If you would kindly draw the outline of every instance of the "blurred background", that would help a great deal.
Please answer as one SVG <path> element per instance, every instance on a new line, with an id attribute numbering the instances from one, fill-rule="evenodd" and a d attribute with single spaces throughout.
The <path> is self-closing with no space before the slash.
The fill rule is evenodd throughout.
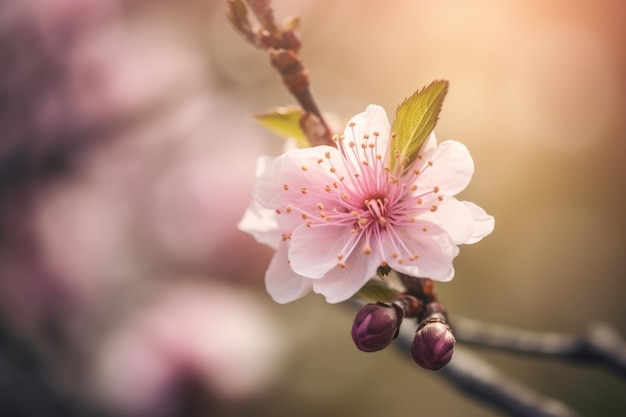
<path id="1" fill-rule="evenodd" d="M 262 154 L 278 154 L 283 144 L 254 123 L 251 115 L 272 106 L 293 104 L 264 53 L 254 50 L 235 34 L 224 16 L 225 2 L 214 0 L 6 0 L 0 3 L 0 416 L 344 416 L 415 415 L 496 417 L 500 413 L 456 392 L 442 377 L 414 366 L 407 352 L 391 349 L 370 355 L 356 350 L 350 338 L 353 308 L 328 305 L 316 294 L 287 305 L 274 304 L 264 290 L 263 273 L 272 253 L 234 228 L 251 198 L 255 159 Z M 475 2 L 275 0 L 277 17 L 302 16 L 303 61 L 308 65 L 316 97 L 323 110 L 345 120 L 371 103 L 383 105 L 391 116 L 400 100 L 434 79 L 448 79 L 451 86 L 437 130 L 439 140 L 456 139 L 468 145 L 477 166 L 473 181 L 460 198 L 478 203 L 497 219 L 494 233 L 476 245 L 461 248 L 455 281 L 435 287 L 452 314 L 528 329 L 578 333 L 594 322 L 606 322 L 625 336 L 626 140 L 626 6 L 620 0 L 598 2 L 575 0 L 508 2 L 481 0 Z M 626 416 L 626 384 L 605 370 L 489 351 L 476 351 L 508 375 L 591 416 Z"/>

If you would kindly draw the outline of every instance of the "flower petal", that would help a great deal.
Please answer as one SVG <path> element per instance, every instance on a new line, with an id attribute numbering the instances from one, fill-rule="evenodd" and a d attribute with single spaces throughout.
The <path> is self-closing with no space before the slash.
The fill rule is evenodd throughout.
<path id="1" fill-rule="evenodd" d="M 351 118 L 344 131 L 344 141 L 345 150 L 344 154 L 353 167 L 360 169 L 361 162 L 350 148 L 349 143 L 353 141 L 355 145 L 354 150 L 360 153 L 363 145 L 367 146 L 371 143 L 376 143 L 376 149 L 378 154 L 385 155 L 389 147 L 390 137 L 390 127 L 389 120 L 385 111 L 381 106 L 375 105 L 369 105 L 364 112 L 358 114 Z M 379 134 L 376 138 L 374 135 L 375 132 Z M 342 148 L 340 143 L 337 148 Z"/>
<path id="2" fill-rule="evenodd" d="M 283 244 L 275 254 L 266 272 L 265 281 L 267 291 L 274 301 L 282 304 L 290 302 L 300 298 L 309 293 L 312 287 L 312 281 L 295 273 L 291 268 L 288 261 L 288 251 L 287 244 Z"/>
<path id="3" fill-rule="evenodd" d="M 258 176 L 253 189 L 253 197 L 261 206 L 267 209 L 274 209 L 280 206 L 281 203 L 279 191 L 279 175 L 281 171 L 284 160 L 283 156 L 274 159 L 270 162 L 265 159 L 257 161 L 257 173 L 262 170 Z M 265 165 L 265 169 L 263 169 L 263 165 Z"/>
<path id="4" fill-rule="evenodd" d="M 449 140 L 441 143 L 435 148 L 423 153 L 416 167 L 421 173 L 416 178 L 416 184 L 420 190 L 438 187 L 442 194 L 454 196 L 461 191 L 466 188 L 474 172 L 474 165 L 470 154 L 466 146 L 456 141 Z"/>
<path id="5" fill-rule="evenodd" d="M 340 178 L 348 175 L 344 165 L 343 159 L 337 149 L 329 146 L 318 146 L 311 148 L 296 149 L 288 152 L 282 156 L 282 165 L 276 181 L 279 195 L 283 205 L 291 204 L 303 208 L 308 207 L 313 209 L 320 203 L 329 208 L 337 208 L 337 198 L 335 194 L 337 188 L 332 185 L 341 182 Z"/>
<path id="6" fill-rule="evenodd" d="M 364 242 L 359 242 L 359 245 L 355 249 L 346 262 L 346 268 L 342 268 L 336 267 L 327 272 L 322 278 L 313 281 L 313 288 L 314 292 L 324 295 L 328 303 L 337 303 L 348 299 L 355 295 L 366 283 L 371 278 L 375 275 L 377 269 L 380 264 L 380 258 L 377 254 L 371 253 L 368 256 L 363 253 Z"/>
<path id="7" fill-rule="evenodd" d="M 276 219 L 276 214 L 271 210 L 264 208 L 254 200 L 246 210 L 243 216 L 237 225 L 237 229 L 250 234 L 260 243 L 265 244 L 275 249 L 277 249 L 281 240 L 281 236 Z"/>
<path id="8" fill-rule="evenodd" d="M 387 228 L 387 233 L 381 234 L 381 244 L 384 251 L 384 259 L 392 269 L 410 276 L 429 278 L 439 281 L 450 281 L 454 275 L 454 270 L 452 264 L 453 259 L 458 254 L 459 250 L 446 231 L 433 223 L 417 221 L 407 226 L 397 226 L 393 228 Z"/>
<path id="9" fill-rule="evenodd" d="M 490 234 L 494 230 L 495 222 L 494 218 L 486 213 L 486 211 L 474 203 L 466 201 L 461 201 L 467 207 L 473 218 L 473 231 L 471 236 L 462 243 L 469 244 L 475 243 L 479 241 L 484 237 Z"/>
<path id="10" fill-rule="evenodd" d="M 344 136 L 350 139 L 354 139 L 359 147 L 363 142 L 364 135 L 371 135 L 375 132 L 377 132 L 381 135 L 380 140 L 389 139 L 390 127 L 389 120 L 385 110 L 380 106 L 371 104 L 367 106 L 364 112 L 359 113 L 350 119 L 344 131 Z M 350 125 L 354 123 L 354 127 Z"/>
<path id="11" fill-rule="evenodd" d="M 261 155 L 257 160 L 256 162 L 255 169 L 256 177 L 258 178 L 262 173 L 266 171 L 276 158 L 274 158 L 270 156 L 265 155 Z"/>
<path id="12" fill-rule="evenodd" d="M 442 200 L 436 202 L 436 211 L 427 211 L 420 215 L 419 219 L 433 223 L 439 226 L 445 230 L 456 244 L 465 243 L 472 235 L 474 228 L 474 220 L 470 211 L 467 206 L 453 197 L 446 196 L 442 196 Z"/>
<path id="13" fill-rule="evenodd" d="M 291 267 L 295 272 L 309 278 L 321 278 L 331 269 L 347 259 L 353 250 L 359 236 L 352 232 L 352 226 L 325 224 L 311 227 L 302 224 L 293 232 L 289 252 Z"/>

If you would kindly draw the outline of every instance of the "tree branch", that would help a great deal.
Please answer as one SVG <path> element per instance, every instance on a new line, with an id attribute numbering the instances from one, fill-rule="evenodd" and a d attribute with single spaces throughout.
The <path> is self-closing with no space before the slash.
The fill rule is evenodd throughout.
<path id="1" fill-rule="evenodd" d="M 454 316 L 451 324 L 457 341 L 478 346 L 537 356 L 549 356 L 580 363 L 593 364 L 598 364 L 606 367 L 620 376 L 626 379 L 626 343 L 623 338 L 612 329 L 606 325 L 598 323 L 588 327 L 586 331 L 578 335 L 531 331 L 523 330 L 486 323 L 463 317 Z"/>
<path id="2" fill-rule="evenodd" d="M 511 416 L 518 417 L 580 417 L 578 413 L 559 401 L 542 395 L 519 383 L 505 376 L 485 361 L 465 350 L 457 347 L 451 362 L 437 373 L 462 392 L 474 398 L 479 399 L 503 411 Z M 410 348 L 413 330 L 403 326 L 396 344 L 406 351 Z"/>
<path id="3" fill-rule="evenodd" d="M 312 146 L 322 145 L 335 146 L 332 137 L 332 132 L 319 109 L 314 99 L 311 91 L 309 74 L 298 53 L 301 45 L 297 32 L 299 21 L 293 18 L 285 21 L 280 25 L 276 22 L 269 0 L 246 0 L 247 4 L 242 0 L 228 0 L 226 14 L 234 28 L 243 38 L 256 48 L 268 52 L 271 65 L 280 75 L 285 86 L 302 108 L 304 112 L 299 124 Z M 248 5 L 260 24 L 255 26 L 248 20 Z"/>

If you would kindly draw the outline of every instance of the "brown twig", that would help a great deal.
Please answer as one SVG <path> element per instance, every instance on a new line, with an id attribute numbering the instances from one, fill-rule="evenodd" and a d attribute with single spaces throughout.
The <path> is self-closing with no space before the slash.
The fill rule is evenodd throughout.
<path id="1" fill-rule="evenodd" d="M 510 416 L 519 417 L 580 417 L 578 413 L 559 401 L 543 395 L 507 377 L 485 361 L 464 349 L 456 348 L 454 357 L 450 363 L 438 373 L 459 390 L 475 399 L 479 399 L 484 402 L 503 411 Z M 398 338 L 399 345 L 405 349 L 410 346 L 411 334 L 402 332 Z"/>
<path id="2" fill-rule="evenodd" d="M 301 45 L 299 38 L 296 32 L 299 21 L 293 18 L 285 20 L 281 25 L 276 23 L 269 0 L 247 0 L 248 5 L 242 0 L 229 0 L 226 15 L 237 32 L 249 43 L 256 48 L 268 52 L 272 66 L 280 75 L 289 92 L 293 95 L 303 110 L 303 115 L 300 121 L 300 126 L 312 145 L 327 145 L 334 146 L 332 139 L 332 133 L 313 97 L 311 92 L 309 75 L 298 53 Z M 254 28 L 248 17 L 248 7 L 256 17 L 259 25 Z"/>
<path id="3" fill-rule="evenodd" d="M 599 364 L 616 373 L 626 379 L 626 341 L 611 328 L 603 324 L 594 324 L 581 334 L 576 335 L 544 332 L 529 331 L 481 322 L 463 317 L 454 317 L 452 324 L 455 336 L 459 342 L 490 348 L 530 355 L 552 357 L 580 363 Z"/>

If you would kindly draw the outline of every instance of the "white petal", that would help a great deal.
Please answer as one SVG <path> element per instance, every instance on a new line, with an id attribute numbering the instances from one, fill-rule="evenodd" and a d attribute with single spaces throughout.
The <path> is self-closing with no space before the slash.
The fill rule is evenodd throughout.
<path id="1" fill-rule="evenodd" d="M 342 268 L 336 267 L 330 270 L 327 274 L 313 282 L 313 288 L 314 292 L 324 295 L 328 303 L 336 303 L 347 300 L 353 296 L 364 286 L 367 281 L 375 275 L 377 269 L 380 264 L 380 259 L 379 255 L 373 252 L 368 255 L 363 254 L 363 241 L 354 251 L 352 255 L 346 260 L 346 267 Z"/>
<path id="2" fill-rule="evenodd" d="M 331 186 L 334 182 L 338 182 L 340 177 L 348 175 L 345 169 L 342 157 L 337 149 L 329 146 L 318 146 L 311 148 L 305 148 L 292 150 L 281 156 L 282 164 L 276 181 L 280 192 L 281 202 L 315 207 L 318 202 L 329 203 L 336 200 L 334 194 L 325 192 L 326 185 Z M 302 189 L 306 189 L 311 193 L 303 193 Z M 335 171 L 331 173 L 331 167 Z"/>
<path id="3" fill-rule="evenodd" d="M 389 146 L 390 136 L 390 126 L 388 118 L 385 111 L 381 106 L 375 105 L 369 105 L 364 112 L 358 114 L 351 118 L 344 131 L 346 152 L 345 154 L 353 166 L 360 167 L 360 162 L 354 155 L 348 145 L 352 140 L 355 144 L 355 150 L 360 153 L 362 144 L 368 145 L 376 141 L 377 145 L 377 152 L 384 156 Z M 375 139 L 374 132 L 376 132 L 380 135 Z M 368 139 L 364 139 L 367 135 Z"/>
<path id="4" fill-rule="evenodd" d="M 283 244 L 274 256 L 266 272 L 265 279 L 266 288 L 273 300 L 281 304 L 290 302 L 300 298 L 309 293 L 312 287 L 312 281 L 295 273 L 289 266 L 287 255 L 288 251 L 286 244 Z"/>
<path id="5" fill-rule="evenodd" d="M 476 243 L 493 231 L 495 226 L 495 219 L 491 216 L 487 214 L 485 210 L 473 203 L 466 201 L 461 201 L 468 208 L 473 218 L 473 231 L 471 236 L 462 243 L 469 244 Z"/>
<path id="6" fill-rule="evenodd" d="M 445 230 L 456 244 L 464 243 L 471 237 L 474 230 L 474 220 L 470 211 L 467 206 L 453 197 L 444 196 L 442 201 L 437 201 L 437 211 L 427 211 L 419 216 L 419 220 L 424 220 L 436 224 Z"/>
<path id="7" fill-rule="evenodd" d="M 284 155 L 274 159 L 270 162 L 265 159 L 261 161 L 257 161 L 257 171 L 261 170 L 265 164 L 265 169 L 260 173 L 255 183 L 253 190 L 253 197 L 260 205 L 268 209 L 275 209 L 281 205 L 279 190 L 280 185 L 279 180 L 279 176 L 284 159 Z"/>
<path id="8" fill-rule="evenodd" d="M 423 159 L 420 160 L 416 167 L 421 173 L 417 178 L 418 190 L 431 189 L 429 188 L 439 187 L 440 192 L 445 195 L 455 195 L 466 188 L 474 172 L 474 165 L 470 154 L 466 146 L 456 141 L 449 140 L 443 142 L 436 147 L 423 154 Z"/>
<path id="9" fill-rule="evenodd" d="M 246 210 L 242 218 L 237 225 L 237 229 L 250 234 L 260 243 L 265 244 L 275 249 L 277 249 L 281 240 L 281 236 L 276 219 L 276 212 L 262 207 L 254 200 Z"/>
<path id="10" fill-rule="evenodd" d="M 289 252 L 291 267 L 295 272 L 309 278 L 321 278 L 331 269 L 347 259 L 357 242 L 358 235 L 351 233 L 352 226 L 324 224 L 318 226 L 308 227 L 302 224 L 293 232 Z"/>
<path id="11" fill-rule="evenodd" d="M 265 155 L 263 155 L 258 158 L 256 162 L 255 171 L 257 178 L 265 171 L 267 170 L 274 160 L 275 158 Z"/>
<path id="12" fill-rule="evenodd" d="M 432 279 L 439 281 L 450 281 L 454 275 L 452 261 L 459 251 L 447 232 L 435 224 L 417 221 L 409 226 L 397 226 L 382 235 L 382 244 L 384 252 L 384 259 L 391 268 L 399 272 L 412 276 Z M 411 261 L 411 257 L 418 255 L 417 259 Z"/>

